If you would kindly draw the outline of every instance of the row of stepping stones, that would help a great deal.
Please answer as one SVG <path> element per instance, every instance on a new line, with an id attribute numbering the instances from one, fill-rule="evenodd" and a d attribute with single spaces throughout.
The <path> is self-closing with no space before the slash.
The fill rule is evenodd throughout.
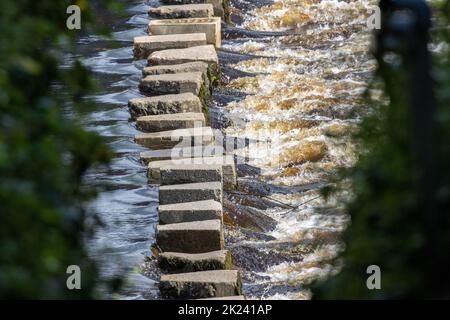
<path id="1" fill-rule="evenodd" d="M 159 195 L 159 224 L 157 228 L 156 242 L 159 249 L 158 263 L 163 273 L 159 285 L 161 296 L 167 299 L 243 299 L 239 271 L 233 269 L 230 251 L 224 249 L 223 211 L 222 202 L 223 189 L 234 189 L 237 184 L 234 156 L 224 154 L 223 146 L 216 144 L 214 132 L 208 125 L 208 106 L 213 88 L 221 76 L 216 48 L 221 46 L 221 21 L 228 16 L 227 0 L 164 0 L 168 5 L 150 9 L 149 14 L 152 18 L 148 28 L 149 36 L 134 38 L 134 54 L 136 59 L 148 59 L 148 67 L 144 68 L 139 88 L 146 97 L 129 100 L 130 115 L 142 133 L 135 136 L 135 142 L 151 150 L 142 153 L 141 158 L 148 168 L 149 183 L 160 184 Z"/>

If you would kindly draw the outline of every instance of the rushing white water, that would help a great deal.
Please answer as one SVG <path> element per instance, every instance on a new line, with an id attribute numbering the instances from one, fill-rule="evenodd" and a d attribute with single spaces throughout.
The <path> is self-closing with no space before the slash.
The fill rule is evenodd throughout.
<path id="1" fill-rule="evenodd" d="M 255 74 L 255 77 L 244 77 L 231 80 L 229 87 L 248 94 L 244 99 L 227 104 L 225 110 L 235 123 L 226 129 L 226 134 L 272 140 L 277 135 L 277 145 L 272 145 L 270 155 L 251 160 L 250 164 L 262 169 L 260 179 L 271 184 L 281 186 L 299 186 L 318 183 L 326 183 L 339 166 L 351 166 L 355 160 L 355 148 L 350 136 L 359 120 L 357 108 L 364 109 L 362 95 L 376 66 L 369 53 L 371 35 L 365 24 L 376 1 L 299 0 L 279 0 L 270 5 L 245 12 L 241 27 L 256 31 L 285 31 L 285 35 L 252 39 L 248 41 L 226 41 L 222 47 L 228 50 L 253 55 L 259 57 L 234 64 L 235 69 Z M 265 213 L 277 220 L 277 227 L 269 234 L 277 240 L 267 242 L 266 246 L 289 242 L 293 251 L 306 239 L 313 240 L 300 262 L 284 262 L 266 267 L 266 271 L 254 273 L 260 287 L 265 288 L 262 297 L 269 299 L 307 299 L 312 296 L 307 286 L 313 281 L 327 278 L 339 271 L 339 265 L 331 264 L 343 248 L 338 235 L 344 231 L 349 222 L 349 218 L 336 201 L 322 199 L 317 189 L 302 193 L 272 194 L 271 198 L 296 207 L 300 204 L 305 204 L 295 209 L 268 209 Z M 238 155 L 252 152 L 248 150 L 238 150 Z M 261 298 L 261 292 L 253 293 L 253 298 Z M 322 239 L 331 239 L 324 244 L 320 244 Z M 272 287 L 289 288 L 276 290 Z"/>

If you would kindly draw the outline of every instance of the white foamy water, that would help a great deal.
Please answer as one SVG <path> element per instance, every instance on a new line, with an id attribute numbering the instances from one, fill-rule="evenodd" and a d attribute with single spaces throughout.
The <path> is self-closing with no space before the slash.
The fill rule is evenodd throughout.
<path id="1" fill-rule="evenodd" d="M 280 0 L 270 5 L 243 12 L 245 18 L 240 27 L 256 31 L 285 31 L 281 36 L 254 38 L 248 41 L 226 41 L 222 47 L 227 50 L 254 55 L 258 58 L 235 63 L 233 68 L 256 75 L 233 79 L 227 87 L 247 94 L 243 100 L 228 103 L 225 108 L 227 116 L 235 122 L 225 130 L 227 134 L 244 137 L 257 137 L 262 140 L 276 138 L 276 144 L 271 145 L 270 156 L 254 157 L 248 163 L 261 169 L 259 179 L 272 185 L 290 187 L 327 184 L 339 166 L 351 166 L 355 160 L 355 146 L 352 142 L 351 133 L 355 130 L 365 107 L 362 95 L 376 66 L 370 55 L 371 35 L 365 24 L 376 1 Z M 292 209 L 269 208 L 265 213 L 277 221 L 276 229 L 267 234 L 277 239 L 266 243 L 267 247 L 279 243 L 290 243 L 291 253 L 300 250 L 301 261 L 286 261 L 268 266 L 264 272 L 252 272 L 256 283 L 261 289 L 252 298 L 277 299 L 310 299 L 312 294 L 307 287 L 312 281 L 325 279 L 337 273 L 341 264 L 334 261 L 344 249 L 339 237 L 348 225 L 350 219 L 336 199 L 324 200 L 317 189 L 303 192 L 272 193 L 271 198 L 291 206 Z M 236 154 L 245 155 L 249 150 L 238 150 Z"/>

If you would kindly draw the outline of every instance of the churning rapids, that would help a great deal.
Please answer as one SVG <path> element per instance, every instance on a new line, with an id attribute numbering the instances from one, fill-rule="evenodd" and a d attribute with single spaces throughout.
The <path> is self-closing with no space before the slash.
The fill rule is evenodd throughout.
<path id="1" fill-rule="evenodd" d="M 349 223 L 349 218 L 336 200 L 330 199 L 326 202 L 319 195 L 320 187 L 326 185 L 338 166 L 349 166 L 356 160 L 350 135 L 364 109 L 362 95 L 376 66 L 369 53 L 370 37 L 366 22 L 373 0 L 232 0 L 233 24 L 222 28 L 223 42 L 219 54 L 224 75 L 222 87 L 216 89 L 211 110 L 213 127 L 220 128 L 229 136 L 270 142 L 269 152 L 250 146 L 236 150 L 236 156 L 247 158 L 249 163 L 238 166 L 241 190 L 225 195 L 224 206 L 227 214 L 226 245 L 233 253 L 235 263 L 242 271 L 245 293 L 249 299 L 308 299 L 312 294 L 308 287 L 311 281 L 332 276 L 340 267 L 331 261 L 344 249 L 339 236 Z M 100 262 L 102 273 L 106 277 L 123 273 L 127 274 L 127 287 L 114 298 L 137 299 L 158 299 L 157 281 L 159 272 L 149 258 L 157 220 L 158 188 L 147 183 L 145 166 L 139 161 L 139 153 L 144 150 L 132 141 L 137 131 L 130 119 L 126 104 L 130 98 L 139 97 L 138 84 L 145 61 L 132 61 L 132 37 L 145 35 L 149 19 L 147 13 L 149 6 L 159 6 L 159 1 L 122 0 L 126 6 L 126 17 L 99 16 L 98 21 L 112 28 L 113 40 L 90 35 L 79 39 L 79 57 L 94 73 L 101 85 L 101 93 L 91 98 L 96 101 L 91 110 L 77 111 L 86 127 L 100 134 L 116 154 L 109 168 L 95 168 L 86 177 L 86 183 L 99 186 L 99 196 L 88 208 L 97 212 L 102 223 L 89 243 L 90 254 Z"/>

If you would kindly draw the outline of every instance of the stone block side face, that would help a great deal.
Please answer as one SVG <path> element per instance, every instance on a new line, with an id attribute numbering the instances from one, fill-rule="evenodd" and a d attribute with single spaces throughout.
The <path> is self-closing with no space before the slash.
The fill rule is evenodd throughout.
<path id="1" fill-rule="evenodd" d="M 208 72 L 208 64 L 199 60 L 198 62 L 193 62 L 181 64 L 173 65 L 161 65 L 145 67 L 143 70 L 143 75 L 144 77 L 152 75 L 169 74 L 181 73 L 194 72 L 202 72 L 206 77 Z"/>
<path id="2" fill-rule="evenodd" d="M 222 204 L 213 200 L 204 200 L 206 201 L 189 202 L 167 205 L 159 205 L 159 220 L 160 224 L 172 224 L 188 222 L 211 220 L 219 220 L 223 222 L 223 211 Z"/>
<path id="3" fill-rule="evenodd" d="M 223 220 L 223 215 L 221 211 L 211 210 L 188 210 L 184 211 L 164 210 L 160 209 L 159 216 L 159 223 L 163 225 L 164 224 L 178 223 L 200 221 L 215 219 Z"/>
<path id="4" fill-rule="evenodd" d="M 175 188 L 170 188 L 173 186 L 164 186 L 160 187 L 159 198 L 161 204 L 171 204 L 178 203 L 199 201 L 208 200 L 214 200 L 218 202 L 222 203 L 222 187 L 220 183 L 207 183 L 202 186 L 201 184 L 192 184 L 199 186 L 188 188 L 184 188 L 179 185 Z"/>
<path id="5" fill-rule="evenodd" d="M 201 33 L 195 33 L 193 34 L 189 34 L 183 38 L 175 37 L 175 35 L 148 36 L 138 37 L 134 37 L 134 48 L 133 50 L 135 59 L 146 59 L 152 53 L 156 51 L 168 49 L 181 49 L 196 46 L 207 45 L 206 35 Z"/>
<path id="6" fill-rule="evenodd" d="M 173 5 L 167 6 L 162 6 L 155 8 L 150 8 L 148 12 L 149 16 L 162 19 L 168 19 L 191 18 L 206 18 L 214 16 L 214 6 L 209 3 L 202 3 L 198 4 L 194 3 L 194 4 Z"/>
<path id="7" fill-rule="evenodd" d="M 217 48 L 221 48 L 221 18 L 217 17 L 212 18 L 202 18 L 180 19 L 156 20 L 149 21 L 148 32 L 151 35 L 166 35 L 183 34 L 202 33 L 206 34 L 206 43 L 213 45 Z"/>
<path id="8" fill-rule="evenodd" d="M 169 150 L 165 149 L 161 150 L 152 150 L 141 152 L 140 155 L 141 160 L 144 164 L 148 166 L 150 162 L 158 161 L 171 160 L 189 159 L 195 157 L 204 157 L 223 156 L 224 152 L 224 147 L 217 145 L 211 145 L 209 146 L 202 146 L 181 148 L 177 148 Z"/>
<path id="9" fill-rule="evenodd" d="M 204 127 L 204 132 L 200 135 L 196 135 L 192 130 L 188 129 L 180 129 L 169 131 L 146 133 L 139 134 L 135 136 L 135 142 L 145 147 L 153 149 L 167 149 L 177 147 L 200 146 L 210 145 L 214 143 L 214 137 L 208 130 L 209 127 Z"/>
<path id="10" fill-rule="evenodd" d="M 160 65 L 145 67 L 143 70 L 143 77 L 154 75 L 167 74 L 183 73 L 194 72 L 203 72 L 204 83 L 207 89 L 212 93 L 212 87 L 217 85 L 218 81 L 217 82 L 218 76 L 217 71 L 211 72 L 211 69 L 206 62 L 198 61 L 196 62 L 192 62 L 174 65 Z"/>
<path id="11" fill-rule="evenodd" d="M 200 300 L 246 300 L 244 296 L 242 295 L 238 296 L 229 296 L 225 297 L 211 298 L 197 299 Z"/>
<path id="12" fill-rule="evenodd" d="M 218 165 L 171 165 L 167 166 L 160 167 L 161 185 L 167 185 L 193 183 L 208 182 L 217 181 L 222 183 L 223 177 L 222 166 Z"/>
<path id="13" fill-rule="evenodd" d="M 202 112 L 202 103 L 198 97 L 191 93 L 183 93 L 185 94 L 168 95 L 144 98 L 138 98 L 129 100 L 128 105 L 129 111 L 131 115 L 131 119 L 134 120 L 141 116 L 154 115 L 160 115 L 169 113 L 198 112 Z"/>
<path id="14" fill-rule="evenodd" d="M 173 225 L 158 226 L 156 240 L 160 248 L 165 252 L 201 253 L 223 250 L 224 244 L 223 229 L 220 220 L 210 220 L 206 221 L 179 224 L 186 228 L 184 229 L 180 229 L 172 228 Z M 191 228 L 190 224 L 201 224 L 207 226 L 204 228 Z"/>
<path id="15" fill-rule="evenodd" d="M 189 257 L 189 255 L 172 253 L 163 253 L 158 256 L 158 262 L 159 266 L 164 272 L 171 273 L 181 273 L 216 270 L 230 269 L 230 265 L 229 260 L 231 260 L 231 253 L 228 251 L 217 251 L 209 254 L 203 258 L 196 258 L 194 254 L 193 257 Z"/>
<path id="16" fill-rule="evenodd" d="M 203 85 L 203 74 L 200 72 L 188 72 L 190 73 L 168 74 L 156 75 L 152 76 L 148 76 L 141 80 L 139 87 L 140 91 L 145 94 L 150 95 L 161 95 L 185 93 L 192 93 L 196 95 L 199 95 Z"/>
<path id="17" fill-rule="evenodd" d="M 207 45 L 201 46 L 192 47 L 184 49 L 169 49 L 165 50 L 157 51 L 151 54 L 148 59 L 148 66 L 157 65 L 172 65 L 200 61 L 206 62 L 210 65 L 215 64 L 219 64 L 217 52 L 212 45 Z"/>
<path id="18" fill-rule="evenodd" d="M 193 299 L 221 297 L 234 296 L 241 295 L 242 289 L 242 284 L 238 271 L 226 271 L 228 272 L 235 273 L 233 281 L 228 280 L 218 281 L 217 276 L 212 276 L 209 282 L 207 276 L 199 282 L 195 279 L 191 280 L 190 277 L 191 273 L 181 274 L 177 277 L 172 277 L 173 275 L 162 276 L 159 287 L 164 298 L 169 299 Z M 201 273 L 221 272 L 225 272 L 223 271 L 205 271 Z M 186 280 L 182 278 L 186 276 Z"/>
<path id="19" fill-rule="evenodd" d="M 223 183 L 223 188 L 226 190 L 232 190 L 236 189 L 237 185 L 237 175 L 234 160 L 232 156 L 216 156 L 212 157 L 207 156 L 203 157 L 190 157 L 192 158 L 185 157 L 176 159 L 155 161 L 148 161 L 148 167 L 147 176 L 149 180 L 149 183 L 155 184 L 159 184 L 161 181 L 160 167 L 168 165 L 185 164 L 221 165 L 222 165 Z"/>
<path id="20" fill-rule="evenodd" d="M 161 2 L 166 4 L 173 5 L 179 4 L 200 3 L 210 3 L 213 5 L 214 9 L 214 15 L 220 17 L 224 18 L 224 21 L 228 22 L 229 21 L 230 11 L 230 5 L 229 0 L 162 0 Z"/>
<path id="21" fill-rule="evenodd" d="M 190 113 L 181 113 L 165 115 L 158 115 L 141 117 L 137 118 L 136 126 L 140 130 L 144 132 L 157 132 L 173 130 L 180 129 L 185 129 L 195 127 L 205 127 L 206 121 L 203 113 Z"/>

